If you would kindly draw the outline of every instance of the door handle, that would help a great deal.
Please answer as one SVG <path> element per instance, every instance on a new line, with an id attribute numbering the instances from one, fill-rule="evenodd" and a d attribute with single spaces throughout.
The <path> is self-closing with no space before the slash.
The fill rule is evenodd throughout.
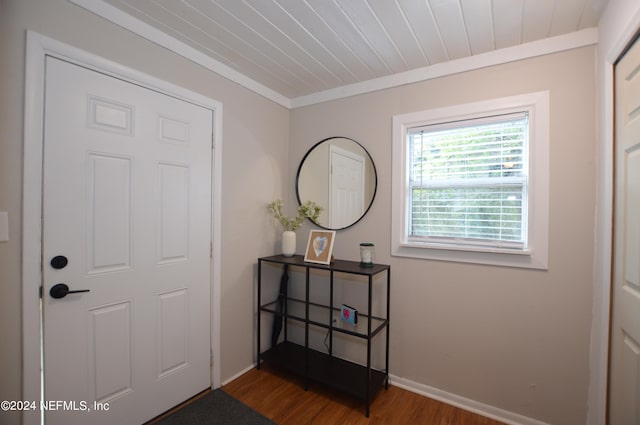
<path id="1" fill-rule="evenodd" d="M 90 289 L 76 290 L 69 290 L 69 286 L 63 283 L 59 283 L 50 288 L 49 292 L 51 297 L 57 299 L 64 298 L 68 294 L 73 293 L 77 293 L 90 292 Z"/>

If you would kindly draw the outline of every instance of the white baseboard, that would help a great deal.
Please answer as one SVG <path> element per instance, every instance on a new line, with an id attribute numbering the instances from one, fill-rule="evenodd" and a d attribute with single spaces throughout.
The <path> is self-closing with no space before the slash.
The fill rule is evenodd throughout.
<path id="1" fill-rule="evenodd" d="M 391 384 L 404 389 L 460 408 L 493 419 L 503 422 L 509 425 L 550 425 L 544 422 L 508 411 L 451 393 L 426 385 L 415 382 L 398 376 L 390 375 L 389 379 Z"/>
<path id="2" fill-rule="evenodd" d="M 248 372 L 252 369 L 256 367 L 255 363 L 242 370 L 236 374 L 229 378 L 225 380 L 221 383 L 221 387 L 233 381 Z"/>
<path id="3" fill-rule="evenodd" d="M 550 425 L 550 424 L 531 418 L 486 404 L 451 393 L 447 392 L 443 390 L 393 375 L 389 375 L 390 384 L 417 394 L 481 415 L 504 423 L 508 425 Z M 223 386 L 233 381 L 257 366 L 254 363 L 221 383 Z"/>

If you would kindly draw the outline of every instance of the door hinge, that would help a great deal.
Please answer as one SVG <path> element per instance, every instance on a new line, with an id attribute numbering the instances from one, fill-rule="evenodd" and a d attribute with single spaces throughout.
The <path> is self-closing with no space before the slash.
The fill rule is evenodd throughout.
<path id="1" fill-rule="evenodd" d="M 43 296 L 43 286 L 40 286 L 39 289 L 39 298 L 41 298 L 42 300 Z"/>
<path id="2" fill-rule="evenodd" d="M 211 348 L 210 353 L 210 366 L 213 366 L 213 351 Z"/>
<path id="3" fill-rule="evenodd" d="M 211 241 L 210 244 L 210 258 L 213 258 L 213 246 Z"/>
<path id="4" fill-rule="evenodd" d="M 215 150 L 215 136 L 212 132 L 211 139 L 211 144 L 212 150 Z"/>

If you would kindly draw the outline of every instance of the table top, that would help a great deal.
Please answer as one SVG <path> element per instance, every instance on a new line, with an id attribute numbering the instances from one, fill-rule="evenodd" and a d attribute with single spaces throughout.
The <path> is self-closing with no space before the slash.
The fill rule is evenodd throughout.
<path id="1" fill-rule="evenodd" d="M 373 266 L 367 267 L 362 266 L 361 262 L 335 259 L 330 265 L 308 262 L 304 261 L 304 256 L 300 255 L 296 255 L 289 257 L 282 255 L 273 255 L 275 256 L 263 257 L 257 259 L 260 261 L 305 267 L 316 269 L 324 269 L 324 270 L 341 272 L 364 275 L 374 275 L 383 271 L 391 269 L 389 265 L 381 264 L 373 264 Z"/>

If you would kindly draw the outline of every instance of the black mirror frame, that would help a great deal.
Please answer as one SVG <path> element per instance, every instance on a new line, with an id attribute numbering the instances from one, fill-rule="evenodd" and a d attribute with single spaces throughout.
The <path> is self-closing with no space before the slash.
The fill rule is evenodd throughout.
<path id="1" fill-rule="evenodd" d="M 321 225 L 309 219 L 313 224 L 323 229 L 330 230 L 343 230 L 352 227 L 364 218 L 371 208 L 376 197 L 378 185 L 378 178 L 376 166 L 370 154 L 364 146 L 355 140 L 348 137 L 340 136 L 332 136 L 322 140 L 313 145 L 304 155 L 299 165 L 296 173 L 295 188 L 298 205 L 302 204 L 300 196 L 299 183 L 300 173 L 307 157 L 320 145 L 329 140 L 338 138 L 349 140 L 358 145 L 367 155 L 372 165 L 374 177 L 374 187 L 372 196 L 368 206 L 359 218 L 355 221 L 347 226 L 339 228 L 332 228 Z"/>

